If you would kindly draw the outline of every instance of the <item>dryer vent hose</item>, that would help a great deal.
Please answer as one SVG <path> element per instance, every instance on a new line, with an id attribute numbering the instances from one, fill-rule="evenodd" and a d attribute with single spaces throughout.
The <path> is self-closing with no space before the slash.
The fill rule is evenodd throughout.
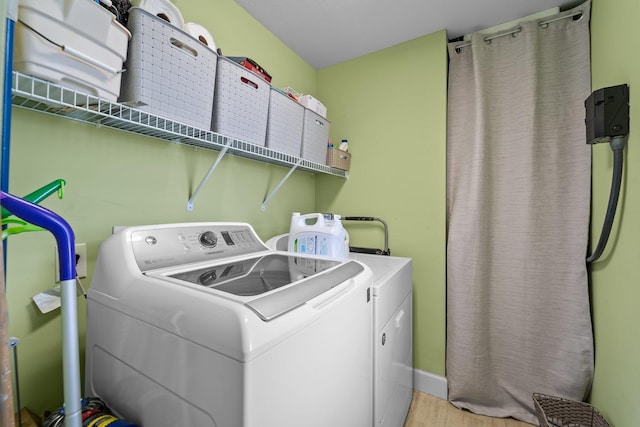
<path id="1" fill-rule="evenodd" d="M 622 136 L 612 138 L 611 145 L 614 157 L 612 182 L 608 205 L 603 226 L 599 240 L 593 254 L 587 257 L 586 262 L 589 264 L 594 262 L 600 258 L 607 244 L 613 224 L 621 187 L 623 169 L 624 151 L 625 141 L 626 137 Z"/>

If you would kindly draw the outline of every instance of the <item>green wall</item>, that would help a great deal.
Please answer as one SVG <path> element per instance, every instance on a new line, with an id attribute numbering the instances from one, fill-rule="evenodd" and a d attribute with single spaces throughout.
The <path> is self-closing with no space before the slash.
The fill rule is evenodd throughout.
<path id="1" fill-rule="evenodd" d="M 64 178 L 67 182 L 64 200 L 51 197 L 42 204 L 63 216 L 73 227 L 77 242 L 87 243 L 89 277 L 83 280 L 84 286 L 89 286 L 99 245 L 110 233 L 112 226 L 170 222 L 205 221 L 246 221 L 253 225 L 263 239 L 288 231 L 291 211 L 313 212 L 315 208 L 315 174 L 296 171 L 262 212 L 261 203 L 287 173 L 289 169 L 231 156 L 225 157 L 197 197 L 192 213 L 186 210 L 187 200 L 215 160 L 219 152 L 188 147 L 21 109 L 13 108 L 10 192 L 22 196 L 57 178 Z M 54 238 L 47 232 L 13 235 L 8 243 L 7 296 L 10 313 L 10 335 L 20 339 L 19 354 L 21 404 L 39 413 L 46 409 L 52 410 L 62 405 L 61 352 L 61 328 L 59 310 L 42 316 L 30 298 L 54 286 Z M 232 0 L 182 0 L 178 4 L 186 21 L 198 22 L 208 28 L 224 54 L 249 56 L 261 63 L 274 77 L 274 87 L 291 86 L 304 93 L 315 93 L 317 72 L 259 24 Z M 82 347 L 84 343 L 85 301 L 81 297 L 78 301 Z"/>
<path id="2" fill-rule="evenodd" d="M 639 101 L 640 97 L 640 60 L 635 47 L 640 39 L 640 3 L 636 0 L 594 0 L 591 24 L 592 50 L 592 88 L 596 89 L 625 83 L 629 84 L 631 110 L 630 135 L 625 153 L 625 168 L 621 198 L 616 217 L 616 221 L 606 253 L 591 269 L 595 342 L 595 374 L 591 401 L 609 420 L 615 427 L 634 427 L 640 425 L 640 335 L 637 330 L 640 325 L 640 270 L 637 265 L 640 260 L 640 123 Z M 593 146 L 593 191 L 592 240 L 597 239 L 601 229 L 608 198 L 612 171 L 612 155 L 608 145 Z"/>
<path id="3" fill-rule="evenodd" d="M 318 91 L 328 109 L 332 139 L 337 142 L 346 137 L 352 154 L 350 178 L 347 182 L 328 176 L 317 177 L 316 186 L 317 207 L 321 211 L 331 211 L 347 216 L 372 216 L 384 219 L 389 225 L 390 246 L 393 255 L 413 258 L 414 288 L 414 364 L 417 369 L 444 376 L 445 324 L 445 188 L 447 55 L 445 30 L 321 70 L 318 74 Z M 382 228 L 376 223 L 362 224 L 346 222 L 352 245 L 381 248 L 383 244 Z"/>
<path id="4" fill-rule="evenodd" d="M 442 31 L 316 72 L 231 0 L 176 0 L 186 21 L 198 22 L 208 28 L 226 55 L 247 55 L 259 61 L 274 77 L 274 87 L 290 86 L 315 95 L 328 107 L 332 139 L 348 138 L 353 156 L 349 180 L 295 172 L 262 213 L 260 203 L 288 170 L 231 156 L 223 161 L 196 200 L 194 212 L 186 212 L 186 200 L 215 159 L 217 154 L 14 108 L 11 191 L 20 196 L 58 177 L 69 182 L 64 200 L 51 198 L 42 204 L 64 216 L 74 228 L 78 242 L 87 242 L 90 276 L 100 242 L 109 234 L 111 226 L 173 221 L 248 221 L 263 238 L 288 230 L 290 212 L 332 211 L 345 215 L 379 216 L 389 223 L 392 254 L 414 258 L 415 368 L 444 376 L 445 312 L 445 257 L 446 33 Z M 596 345 L 596 374 L 590 401 L 617 427 L 633 427 L 640 421 L 639 391 L 640 377 L 640 343 L 635 326 L 640 323 L 640 273 L 634 268 L 639 256 L 640 156 L 634 147 L 640 142 L 634 132 L 634 83 L 640 79 L 640 61 L 632 48 L 639 38 L 640 4 L 635 0 L 593 0 L 592 29 L 593 89 L 627 82 L 631 86 L 632 128 L 625 166 L 625 181 L 614 232 L 604 258 L 592 267 L 593 316 Z M 62 402 L 59 312 L 41 315 L 31 301 L 33 295 L 54 286 L 54 240 L 46 232 L 12 236 L 9 243 L 8 290 L 11 335 L 21 339 L 19 349 L 22 405 L 38 412 L 59 406 Z M 593 240 L 600 231 L 611 178 L 611 152 L 602 144 L 593 148 Z M 347 223 L 353 244 L 381 248 L 383 235 L 379 226 Z M 84 301 L 79 298 L 80 318 L 84 318 Z"/>

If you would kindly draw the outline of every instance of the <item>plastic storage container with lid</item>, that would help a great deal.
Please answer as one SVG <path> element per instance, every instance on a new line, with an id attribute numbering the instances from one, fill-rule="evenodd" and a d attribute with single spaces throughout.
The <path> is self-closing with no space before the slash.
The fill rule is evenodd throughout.
<path id="1" fill-rule="evenodd" d="M 20 0 L 18 4 L 18 21 L 15 31 L 15 43 L 13 67 L 15 71 L 46 80 L 64 87 L 115 102 L 120 93 L 123 64 L 127 56 L 127 46 L 131 35 L 127 29 L 118 22 L 113 14 L 99 4 L 88 0 L 45 1 L 39 0 Z"/>

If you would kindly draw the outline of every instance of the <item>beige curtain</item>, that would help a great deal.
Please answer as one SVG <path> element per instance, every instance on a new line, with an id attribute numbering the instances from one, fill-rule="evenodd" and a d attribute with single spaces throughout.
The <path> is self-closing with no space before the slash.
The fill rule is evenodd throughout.
<path id="1" fill-rule="evenodd" d="M 537 424 L 531 394 L 538 392 L 581 400 L 588 392 L 593 374 L 593 346 L 586 265 L 590 201 L 590 147 L 586 144 L 584 101 L 590 93 L 589 1 L 573 9 L 545 19 L 549 21 L 579 12 L 581 17 L 560 19 L 542 26 L 538 20 L 522 23 L 518 32 L 486 41 L 487 35 L 473 34 L 471 45 L 449 44 L 450 62 L 448 110 L 448 188 L 447 345 L 446 368 L 451 403 L 484 415 L 515 418 Z"/>

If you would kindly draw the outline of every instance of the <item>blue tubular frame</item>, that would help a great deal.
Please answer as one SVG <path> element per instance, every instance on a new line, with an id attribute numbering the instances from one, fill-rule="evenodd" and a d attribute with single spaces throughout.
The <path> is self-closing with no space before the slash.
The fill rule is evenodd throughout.
<path id="1" fill-rule="evenodd" d="M 79 353 L 77 317 L 75 251 L 75 237 L 71 226 L 60 216 L 45 208 L 9 194 L 0 190 L 0 204 L 14 215 L 28 222 L 50 231 L 54 236 L 57 242 L 60 269 L 61 289 L 61 310 L 62 318 L 64 397 L 65 403 L 65 427 L 82 427 L 81 411 Z"/>
<path id="2" fill-rule="evenodd" d="M 8 17 L 6 21 L 5 44 L 4 79 L 3 92 L 3 113 L 2 122 L 3 126 L 2 131 L 2 149 L 1 158 L 2 160 L 0 182 L 0 191 L 8 192 L 9 176 L 10 144 L 12 111 L 12 71 L 13 55 L 14 33 L 15 22 Z"/>
<path id="3" fill-rule="evenodd" d="M 8 192 L 9 182 L 10 145 L 12 110 L 12 84 L 14 33 L 15 22 L 10 15 L 17 14 L 17 10 L 15 11 L 9 10 L 12 6 L 9 6 L 8 12 L 8 16 L 6 20 L 5 41 L 4 74 L 3 91 L 2 130 L 1 150 L 0 157 L 1 162 L 0 169 L 0 191 Z M 2 241 L 3 249 L 3 261 L 4 273 L 6 276 L 7 240 Z"/>
<path id="4" fill-rule="evenodd" d="M 60 262 L 60 276 L 61 280 L 75 280 L 76 275 L 75 266 L 75 237 L 72 228 L 63 218 L 49 210 L 39 205 L 27 201 L 2 191 L 0 194 L 0 202 L 2 206 L 16 216 L 30 223 L 46 229 L 52 233 L 56 239 L 58 246 L 58 254 Z"/>
<path id="5" fill-rule="evenodd" d="M 65 409 L 65 427 L 82 427 L 82 412 L 80 392 L 80 373 L 77 316 L 75 254 L 75 239 L 73 231 L 68 223 L 58 215 L 42 207 L 9 194 L 10 139 L 11 135 L 12 105 L 13 57 L 15 22 L 17 18 L 17 0 L 9 0 L 7 12 L 5 40 L 2 127 L 0 178 L 0 205 L 19 218 L 48 230 L 54 234 L 57 242 L 60 265 L 62 332 L 64 393 Z M 3 243 L 3 256 L 4 270 L 6 275 L 6 258 L 7 250 L 6 239 Z"/>

